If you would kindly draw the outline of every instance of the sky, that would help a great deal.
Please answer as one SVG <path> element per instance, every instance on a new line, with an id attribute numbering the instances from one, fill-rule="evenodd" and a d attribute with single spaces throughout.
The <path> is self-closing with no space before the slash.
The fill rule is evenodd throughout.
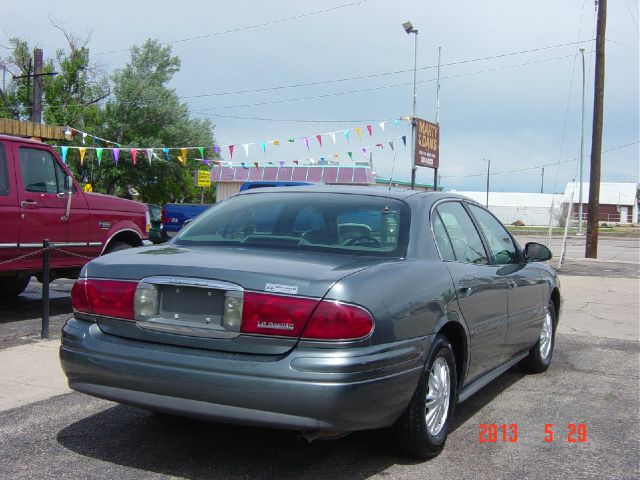
<path id="1" fill-rule="evenodd" d="M 491 162 L 490 191 L 540 192 L 544 167 L 544 193 L 562 192 L 567 182 L 578 178 L 581 125 L 582 67 L 579 47 L 585 48 L 586 91 L 585 95 L 584 180 L 588 182 L 591 145 L 596 14 L 592 0 L 540 0 L 536 2 L 505 0 L 443 2 L 406 0 L 208 1 L 184 0 L 177 2 L 114 0 L 108 2 L 31 0 L 28 10 L 19 2 L 4 0 L 0 46 L 13 36 L 25 37 L 44 49 L 46 59 L 65 44 L 64 36 L 49 23 L 52 18 L 78 36 L 92 35 L 89 46 L 93 57 L 111 73 L 129 60 L 129 48 L 150 38 L 169 43 L 183 64 L 170 85 L 186 101 L 194 117 L 212 119 L 217 144 L 236 145 L 233 160 L 258 163 L 328 158 L 338 153 L 341 164 L 352 165 L 347 152 L 351 151 L 354 160 L 364 160 L 361 149 L 366 147 L 379 177 L 408 181 L 411 174 L 410 125 L 406 122 L 377 124 L 412 114 L 414 35 L 407 35 L 401 25 L 409 19 L 418 31 L 417 60 L 417 117 L 435 121 L 438 51 L 441 47 L 440 90 L 440 184 L 446 189 L 485 191 L 488 158 Z M 607 9 L 605 100 L 602 166 L 602 182 L 639 182 L 639 8 L 637 0 L 609 0 Z M 432 184 L 433 170 L 420 167 L 416 181 Z M 326 134 L 321 149 L 315 136 L 337 131 L 335 146 Z M 352 131 L 348 141 L 340 131 L 361 127 L 362 140 Z M 268 144 L 264 153 L 259 144 L 280 139 L 280 147 Z M 251 143 L 248 158 L 241 145 Z M 309 139 L 308 150 L 301 138 Z M 372 125 L 371 137 L 366 125 Z"/>

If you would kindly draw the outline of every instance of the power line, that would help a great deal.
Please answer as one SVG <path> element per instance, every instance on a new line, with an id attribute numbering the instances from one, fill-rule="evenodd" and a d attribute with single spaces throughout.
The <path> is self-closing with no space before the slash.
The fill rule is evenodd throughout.
<path id="1" fill-rule="evenodd" d="M 554 162 L 528 167 L 498 172 L 491 172 L 491 176 L 498 175 L 521 172 L 529 170 L 539 169 L 543 167 L 553 166 L 574 161 L 579 160 L 579 157 L 569 159 L 558 162 Z M 486 172 L 481 173 L 464 175 L 443 175 L 442 178 L 462 178 L 481 177 L 486 176 Z M 608 153 L 617 150 L 625 148 L 640 143 L 640 140 L 636 140 L 636 141 L 610 148 L 601 152 L 604 153 Z"/>
<path id="2" fill-rule="evenodd" d="M 227 30 L 206 34 L 165 42 L 161 42 L 160 45 L 171 45 L 184 42 L 212 37 L 263 27 L 300 19 L 307 17 L 321 14 L 353 6 L 359 6 L 368 0 L 361 0 L 363 1 L 339 5 L 334 7 L 289 17 L 282 18 L 262 23 L 239 27 Z M 97 53 L 96 56 L 130 51 L 130 47 L 124 49 L 120 49 Z"/>
<path id="3" fill-rule="evenodd" d="M 192 113 L 205 114 L 211 110 L 220 110 L 236 108 L 252 107 L 309 100 L 362 93 L 412 85 L 412 82 L 400 83 L 341 92 L 336 92 L 318 95 L 261 102 L 244 104 L 202 108 L 192 111 Z M 457 78 L 508 69 L 567 58 L 575 56 L 573 54 L 526 62 L 518 64 L 499 67 L 472 72 L 441 77 L 441 80 Z M 435 81 L 436 79 L 418 81 L 417 83 L 421 84 Z"/>
<path id="4" fill-rule="evenodd" d="M 333 119 L 319 119 L 315 120 L 303 119 L 281 119 L 262 117 L 255 117 L 231 115 L 227 115 L 211 113 L 202 114 L 205 115 L 226 118 L 245 120 L 265 121 L 274 122 L 306 123 L 351 123 L 374 122 L 383 121 L 380 119 L 347 119 L 343 120 Z M 189 113 L 199 113 L 195 111 L 189 111 Z"/>

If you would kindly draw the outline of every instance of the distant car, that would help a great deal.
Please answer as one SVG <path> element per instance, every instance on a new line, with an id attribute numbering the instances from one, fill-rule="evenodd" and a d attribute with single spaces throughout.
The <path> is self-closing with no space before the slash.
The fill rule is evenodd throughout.
<path id="1" fill-rule="evenodd" d="M 174 237 L 186 223 L 188 223 L 194 219 L 200 214 L 210 208 L 211 204 L 177 203 L 168 203 L 162 208 L 161 221 L 161 226 L 165 240 Z"/>
<path id="2" fill-rule="evenodd" d="M 151 204 L 147 204 L 148 209 L 149 211 L 150 219 L 149 240 L 155 244 L 162 243 L 166 241 L 167 239 L 163 232 L 162 221 L 162 207 L 157 205 Z"/>
<path id="3" fill-rule="evenodd" d="M 307 182 L 291 181 L 247 181 L 242 184 L 239 190 L 240 192 L 257 188 L 280 187 L 299 186 L 310 185 L 314 185 L 314 183 Z"/>
<path id="4" fill-rule="evenodd" d="M 307 439 L 337 435 L 350 431 L 393 426 L 397 446 L 407 455 L 424 459 L 442 451 L 456 406 L 516 363 L 529 372 L 544 372 L 550 364 L 561 303 L 555 270 L 538 262 L 551 259 L 551 252 L 542 244 L 528 243 L 523 250 L 491 213 L 472 201 L 452 194 L 360 187 L 315 186 L 250 190 L 222 201 L 185 227 L 169 245 L 120 252 L 89 262 L 71 291 L 74 314 L 64 325 L 60 357 L 70 388 L 96 396 L 161 412 L 233 423 L 300 430 Z"/>

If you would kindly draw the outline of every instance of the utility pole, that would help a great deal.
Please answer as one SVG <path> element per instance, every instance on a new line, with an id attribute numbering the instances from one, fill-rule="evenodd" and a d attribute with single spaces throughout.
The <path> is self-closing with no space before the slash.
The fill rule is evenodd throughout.
<path id="1" fill-rule="evenodd" d="M 603 124 L 604 84 L 605 70 L 605 40 L 607 0 L 599 0 L 598 7 L 596 45 L 595 80 L 594 89 L 594 104 L 591 157 L 589 198 L 587 232 L 585 254 L 586 258 L 597 258 L 598 240 L 599 197 L 600 189 L 602 136 Z"/>
<path id="2" fill-rule="evenodd" d="M 490 176 L 490 164 L 491 160 L 489 159 L 485 159 L 483 160 L 487 162 L 487 167 L 486 188 L 486 205 L 487 209 L 489 205 L 489 196 Z"/>
<path id="3" fill-rule="evenodd" d="M 435 121 L 436 124 L 439 124 L 440 104 L 440 78 L 441 56 L 441 48 L 443 47 L 438 47 L 438 56 L 437 79 L 436 106 Z M 434 167 L 434 178 L 433 183 L 434 187 L 434 191 L 438 192 L 438 169 Z"/>
<path id="4" fill-rule="evenodd" d="M 36 48 L 34 51 L 34 84 L 32 92 L 32 102 L 31 121 L 35 123 L 42 123 L 42 98 L 43 92 L 42 85 L 43 63 L 43 50 Z"/>
<path id="5" fill-rule="evenodd" d="M 585 49 L 580 47 L 580 50 L 582 58 L 582 89 L 581 120 L 580 160 L 579 165 L 579 201 L 578 224 L 578 230 L 577 235 L 582 236 L 583 234 L 583 167 L 584 145 L 584 127 L 585 105 L 585 59 L 584 55 Z"/>
<path id="6" fill-rule="evenodd" d="M 541 188 L 540 192 L 542 195 L 544 188 L 544 167 L 542 167 L 541 176 Z"/>
<path id="7" fill-rule="evenodd" d="M 416 150 L 415 140 L 416 116 L 417 94 L 416 88 L 417 82 L 417 60 L 418 34 L 418 30 L 412 26 L 411 22 L 407 21 L 401 25 L 407 34 L 413 33 L 415 37 L 414 52 L 413 90 L 413 96 L 412 125 L 412 139 L 411 160 L 412 164 L 411 177 L 411 190 L 415 189 L 416 172 L 417 168 L 415 161 L 415 154 Z"/>

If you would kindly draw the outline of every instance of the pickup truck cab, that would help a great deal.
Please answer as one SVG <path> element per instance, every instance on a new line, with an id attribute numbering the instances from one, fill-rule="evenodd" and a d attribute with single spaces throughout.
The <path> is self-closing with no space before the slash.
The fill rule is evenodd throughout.
<path id="1" fill-rule="evenodd" d="M 100 194 L 83 192 L 51 146 L 38 141 L 0 134 L 0 296 L 7 297 L 19 295 L 26 287 L 31 276 L 36 275 L 40 280 L 42 271 L 42 256 L 39 252 L 45 239 L 49 240 L 54 248 L 50 252 L 50 278 L 73 278 L 87 261 L 100 255 L 123 249 L 142 245 L 149 229 L 149 215 L 146 205 L 137 202 Z"/>
<path id="2" fill-rule="evenodd" d="M 167 240 L 174 237 L 186 223 L 190 222 L 203 212 L 210 208 L 211 204 L 179 203 L 170 203 L 163 206 L 161 219 L 163 240 Z"/>

